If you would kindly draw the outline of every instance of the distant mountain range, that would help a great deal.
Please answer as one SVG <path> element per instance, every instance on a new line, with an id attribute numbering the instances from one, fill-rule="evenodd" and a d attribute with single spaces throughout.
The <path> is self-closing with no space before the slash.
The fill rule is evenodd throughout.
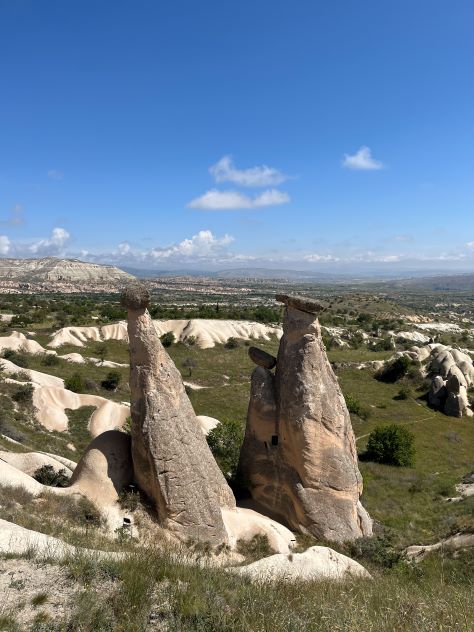
<path id="1" fill-rule="evenodd" d="M 105 289 L 121 284 L 134 278 L 132 275 L 114 266 L 88 263 L 73 259 L 60 259 L 53 257 L 48 257 L 37 259 L 0 259 L 0 288 L 5 291 L 19 289 L 31 285 L 47 291 L 87 291 L 91 289 Z"/>
<path id="2" fill-rule="evenodd" d="M 281 280 L 298 283 L 304 282 L 344 284 L 351 283 L 361 284 L 374 283 L 385 287 L 415 289 L 430 291 L 474 291 L 474 273 L 445 274 L 441 273 L 427 275 L 419 271 L 403 272 L 398 276 L 369 276 L 282 269 L 252 268 L 240 268 L 212 271 L 199 271 L 188 269 L 161 271 L 126 267 L 122 269 L 115 266 L 86 262 L 75 259 L 60 259 L 53 256 L 39 259 L 0 259 L 0 291 L 20 291 L 28 289 L 32 290 L 66 292 L 109 291 L 119 289 L 125 283 L 136 277 L 143 278 L 176 277 L 180 276 L 195 277 L 207 277 L 224 280 L 238 279 L 257 280 Z"/>

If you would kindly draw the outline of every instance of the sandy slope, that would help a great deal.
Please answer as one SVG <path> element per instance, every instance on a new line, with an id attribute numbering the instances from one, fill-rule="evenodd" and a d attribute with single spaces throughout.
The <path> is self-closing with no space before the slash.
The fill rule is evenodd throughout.
<path id="1" fill-rule="evenodd" d="M 268 339 L 270 335 L 281 336 L 281 328 L 249 321 L 197 319 L 181 320 L 154 321 L 155 328 L 160 336 L 168 332 L 172 332 L 178 341 L 183 342 L 191 336 L 195 338 L 197 346 L 201 348 L 210 348 L 220 343 L 224 343 L 231 337 L 243 339 Z M 113 340 L 128 341 L 126 322 L 122 320 L 118 323 L 99 327 L 94 326 L 88 327 L 65 327 L 54 333 L 48 347 L 57 348 L 64 344 L 82 347 L 90 341 Z"/>
<path id="2" fill-rule="evenodd" d="M 77 394 L 60 387 L 43 387 L 36 388 L 33 397 L 33 402 L 37 410 L 37 419 L 47 430 L 64 431 L 68 429 L 68 419 L 65 412 L 66 408 L 75 410 L 83 406 L 93 406 L 97 408 L 89 420 L 89 428 L 92 438 L 110 429 L 121 428 L 125 420 L 129 415 L 129 407 L 123 404 L 116 403 L 99 396 L 87 394 Z"/>
<path id="3" fill-rule="evenodd" d="M 0 337 L 0 353 L 7 349 L 10 349 L 16 351 L 23 351 L 34 354 L 41 353 L 45 353 L 46 351 L 40 344 L 33 340 L 29 340 L 24 334 L 14 331 L 8 336 L 4 337 Z"/>
<path id="4" fill-rule="evenodd" d="M 4 372 L 12 374 L 22 371 L 28 375 L 34 388 L 33 399 L 33 404 L 36 409 L 36 419 L 47 429 L 61 432 L 68 429 L 68 419 L 64 409 L 68 408 L 74 410 L 83 406 L 94 406 L 97 410 L 92 414 L 89 424 L 89 429 L 93 438 L 104 431 L 122 427 L 129 414 L 129 406 L 125 404 L 120 404 L 99 396 L 87 394 L 77 394 L 64 388 L 64 381 L 60 378 L 29 369 L 24 369 L 5 359 L 2 361 Z"/>

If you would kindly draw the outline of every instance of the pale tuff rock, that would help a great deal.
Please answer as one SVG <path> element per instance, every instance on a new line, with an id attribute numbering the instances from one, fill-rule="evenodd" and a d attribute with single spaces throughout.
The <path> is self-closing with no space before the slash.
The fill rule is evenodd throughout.
<path id="1" fill-rule="evenodd" d="M 131 456 L 131 445 L 130 436 L 122 431 L 110 430 L 99 435 L 88 445 L 84 454 L 78 463 L 72 475 L 70 489 L 81 493 L 99 506 L 112 504 L 118 500 L 118 496 L 121 491 L 133 482 L 133 466 Z"/>
<path id="2" fill-rule="evenodd" d="M 347 408 L 337 380 L 327 359 L 315 313 L 320 307 L 313 301 L 296 297 L 279 297 L 286 305 L 284 321 L 284 333 L 280 343 L 275 375 L 269 370 L 259 366 L 253 371 L 246 432 L 241 452 L 239 468 L 243 483 L 247 486 L 253 498 L 270 515 L 295 530 L 331 540 L 343 541 L 371 535 L 371 521 L 359 501 L 362 490 L 362 479 L 358 468 L 355 441 Z"/>
<path id="3" fill-rule="evenodd" d="M 298 581 L 316 581 L 331 580 L 340 581 L 352 578 L 372 579 L 370 575 L 366 569 L 357 562 L 327 547 L 314 546 L 299 554 L 290 553 L 289 555 L 279 554 L 264 558 L 246 566 L 241 566 L 231 571 L 247 577 L 256 582 L 266 583 L 283 581 L 287 582 Z"/>
<path id="4" fill-rule="evenodd" d="M 408 351 L 399 352 L 387 361 L 389 362 L 398 357 L 406 356 L 421 364 L 422 373 L 431 377 L 431 383 L 428 395 L 428 402 L 431 407 L 453 417 L 473 416 L 467 392 L 469 387 L 474 385 L 474 368 L 472 360 L 467 352 L 437 343 L 431 343 L 422 347 L 414 346 Z"/>
<path id="5" fill-rule="evenodd" d="M 473 415 L 466 390 L 473 384 L 474 372 L 472 361 L 468 355 L 458 350 L 440 345 L 433 345 L 427 370 L 433 376 L 428 398 L 428 402 L 432 407 L 442 411 L 448 416 L 459 417 Z"/>
<path id="6" fill-rule="evenodd" d="M 51 466 L 56 473 L 63 469 L 68 476 L 71 476 L 74 468 L 70 469 L 64 462 L 58 460 L 58 458 L 44 453 L 36 452 L 30 452 L 24 453 L 16 452 L 0 451 L 0 461 L 3 461 L 16 468 L 29 476 L 33 477 L 36 471 L 43 466 Z"/>
<path id="7" fill-rule="evenodd" d="M 405 551 L 406 556 L 416 562 L 423 560 L 429 553 L 442 549 L 452 550 L 460 550 L 474 547 L 474 533 L 459 533 L 457 534 L 431 545 L 415 545 L 408 547 Z"/>
<path id="8" fill-rule="evenodd" d="M 255 339 L 269 340 L 271 336 L 281 337 L 281 327 L 256 322 L 232 320 L 198 319 L 174 319 L 172 320 L 153 320 L 154 326 L 159 336 L 169 332 L 173 333 L 177 341 L 185 343 L 192 339 L 197 347 L 204 349 L 213 347 L 217 344 L 223 344 L 231 337 L 244 340 Z M 95 341 L 116 340 L 128 342 L 127 324 L 124 320 L 117 323 L 101 326 L 72 326 L 62 328 L 52 334 L 48 347 L 55 349 L 65 344 L 80 347 L 86 346 L 89 341 Z"/>
<path id="9" fill-rule="evenodd" d="M 180 374 L 163 347 L 147 310 L 148 298 L 146 291 L 135 287 L 123 293 L 123 304 L 128 310 L 128 332 L 130 344 L 130 376 L 132 431 L 132 453 L 136 482 L 154 503 L 161 525 L 182 538 L 190 538 L 209 542 L 216 545 L 229 542 L 220 508 L 235 508 L 235 500 L 209 449 L 185 390 Z"/>

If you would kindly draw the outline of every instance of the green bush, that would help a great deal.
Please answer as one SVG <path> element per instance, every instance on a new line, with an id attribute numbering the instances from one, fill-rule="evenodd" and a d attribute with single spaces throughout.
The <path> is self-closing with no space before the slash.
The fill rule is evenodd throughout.
<path id="1" fill-rule="evenodd" d="M 28 368 L 30 359 L 27 353 L 20 351 L 15 351 L 11 349 L 6 349 L 3 353 L 3 358 L 8 360 L 13 363 L 22 368 Z"/>
<path id="2" fill-rule="evenodd" d="M 59 364 L 59 358 L 54 354 L 44 354 L 41 360 L 41 364 L 48 367 L 55 366 Z"/>
<path id="3" fill-rule="evenodd" d="M 167 332 L 160 337 L 161 342 L 164 347 L 169 347 L 173 344 L 174 344 L 176 340 L 175 335 L 171 332 Z"/>
<path id="4" fill-rule="evenodd" d="M 239 342 L 237 338 L 233 337 L 229 337 L 226 343 L 225 344 L 225 348 L 230 349 L 234 349 L 239 347 Z"/>
<path id="5" fill-rule="evenodd" d="M 31 405 L 33 396 L 34 389 L 31 384 L 26 384 L 23 386 L 18 387 L 16 391 L 12 395 L 13 400 L 20 404 L 27 405 Z"/>
<path id="6" fill-rule="evenodd" d="M 101 386 L 105 389 L 111 391 L 115 391 L 118 387 L 121 380 L 121 375 L 119 371 L 113 370 L 108 373 L 104 380 L 101 381 Z"/>
<path id="7" fill-rule="evenodd" d="M 413 466 L 415 457 L 414 436 L 408 429 L 403 426 L 394 424 L 385 426 L 378 426 L 370 433 L 367 444 L 365 459 L 379 463 L 397 466 L 402 466 L 409 467 Z"/>
<path id="8" fill-rule="evenodd" d="M 79 373 L 75 373 L 65 380 L 65 387 L 66 389 L 76 393 L 80 393 L 84 392 L 85 388 L 84 381 L 82 377 Z"/>
<path id="9" fill-rule="evenodd" d="M 56 472 L 52 465 L 43 465 L 34 472 L 33 478 L 44 485 L 63 488 L 69 485 L 70 480 L 64 468 Z"/>
<path id="10" fill-rule="evenodd" d="M 228 480 L 233 481 L 236 476 L 240 453 L 240 449 L 243 441 L 243 426 L 237 421 L 234 420 L 229 422 L 221 422 L 208 434 L 207 439 L 210 448 L 220 468 Z"/>
<path id="11" fill-rule="evenodd" d="M 349 412 L 356 415 L 362 419 L 365 420 L 369 419 L 371 412 L 368 408 L 362 405 L 357 398 L 349 394 L 345 398 L 346 404 Z"/>
<path id="12" fill-rule="evenodd" d="M 376 378 L 380 381 L 389 383 L 393 383 L 397 381 L 406 375 L 412 363 L 409 357 L 401 356 L 381 369 L 376 375 Z"/>
<path id="13" fill-rule="evenodd" d="M 401 555 L 393 547 L 391 543 L 387 538 L 380 536 L 359 538 L 352 542 L 348 542 L 348 555 L 363 563 L 369 563 L 386 568 L 391 568 L 400 561 Z"/>

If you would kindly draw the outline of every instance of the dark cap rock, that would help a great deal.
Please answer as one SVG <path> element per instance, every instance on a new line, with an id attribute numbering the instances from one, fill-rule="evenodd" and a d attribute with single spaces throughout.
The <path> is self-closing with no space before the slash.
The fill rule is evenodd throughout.
<path id="1" fill-rule="evenodd" d="M 146 309 L 150 302 L 150 295 L 148 290 L 142 283 L 135 283 L 129 285 L 123 289 L 121 296 L 121 305 L 126 308 L 132 310 Z"/>
<path id="2" fill-rule="evenodd" d="M 310 314 L 316 314 L 324 310 L 324 308 L 320 303 L 313 299 L 307 297 L 301 296 L 294 296 L 282 294 L 278 294 L 274 297 L 277 301 L 283 303 L 288 306 Z"/>
<path id="3" fill-rule="evenodd" d="M 248 354 L 251 360 L 257 365 L 267 369 L 271 369 L 276 366 L 277 360 L 274 356 L 256 347 L 250 347 L 248 350 Z"/>

